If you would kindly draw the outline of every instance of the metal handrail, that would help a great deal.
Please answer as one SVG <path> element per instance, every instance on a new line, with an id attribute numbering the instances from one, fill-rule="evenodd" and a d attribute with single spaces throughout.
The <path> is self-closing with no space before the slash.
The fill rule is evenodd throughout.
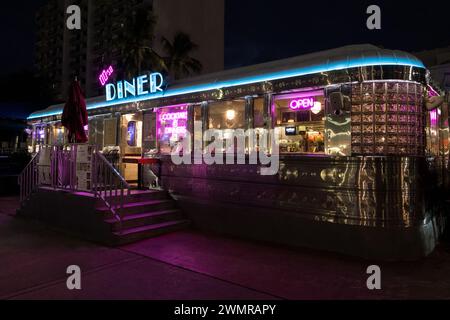
<path id="1" fill-rule="evenodd" d="M 92 157 L 92 175 L 91 179 L 92 183 L 92 190 L 95 196 L 96 197 L 101 199 L 105 205 L 109 208 L 113 215 L 120 223 L 120 231 L 122 228 L 122 215 L 125 199 L 130 193 L 131 189 L 129 185 L 116 169 L 112 165 L 98 150 L 94 150 Z"/>
<path id="2" fill-rule="evenodd" d="M 18 177 L 18 183 L 20 187 L 20 202 L 23 203 L 37 188 L 39 180 L 38 163 L 39 156 L 41 151 L 38 151 L 32 158 L 23 170 Z"/>

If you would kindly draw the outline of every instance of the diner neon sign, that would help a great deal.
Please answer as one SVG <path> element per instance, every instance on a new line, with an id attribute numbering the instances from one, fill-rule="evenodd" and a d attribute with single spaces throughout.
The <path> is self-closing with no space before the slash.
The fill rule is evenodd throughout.
<path id="1" fill-rule="evenodd" d="M 290 109 L 294 110 L 303 109 L 310 109 L 314 107 L 314 98 L 310 97 L 308 98 L 300 98 L 291 100 L 289 105 Z"/>
<path id="2" fill-rule="evenodd" d="M 161 73 L 156 72 L 134 78 L 130 81 L 122 80 L 124 81 L 119 81 L 115 84 L 107 84 L 105 88 L 106 90 L 106 101 L 118 100 L 131 97 L 146 95 L 150 93 L 162 92 L 163 81 L 163 77 Z"/>
<path id="3" fill-rule="evenodd" d="M 102 86 L 104 86 L 114 71 L 112 66 L 109 66 L 108 68 L 102 71 L 98 78 Z"/>

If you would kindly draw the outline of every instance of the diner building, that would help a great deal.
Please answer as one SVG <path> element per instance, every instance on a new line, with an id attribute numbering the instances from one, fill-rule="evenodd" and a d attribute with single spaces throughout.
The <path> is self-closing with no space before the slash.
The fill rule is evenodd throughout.
<path id="1" fill-rule="evenodd" d="M 87 100 L 89 123 L 85 128 L 89 139 L 87 153 L 100 154 L 118 173 L 121 185 L 136 190 L 161 190 L 167 193 L 176 207 L 193 228 L 238 237 L 297 246 L 304 246 L 370 258 L 393 259 L 418 259 L 433 251 L 443 227 L 443 221 L 430 194 L 434 189 L 446 185 L 448 162 L 448 112 L 446 103 L 430 103 L 440 92 L 431 86 L 427 70 L 419 59 L 405 52 L 383 49 L 370 45 L 354 45 L 206 75 L 167 84 L 163 75 L 150 71 L 132 78 L 105 84 L 105 95 Z M 35 185 L 50 185 L 46 193 L 59 193 L 61 181 L 51 166 L 55 161 L 50 150 L 72 150 L 61 123 L 62 105 L 55 105 L 31 114 L 28 119 L 33 132 L 29 145 L 30 151 L 51 164 L 49 169 L 36 165 L 39 171 L 30 192 L 25 192 L 24 203 L 39 195 Z M 71 189 L 96 194 L 105 200 L 98 188 L 99 177 L 103 172 L 93 159 L 87 180 L 80 184 L 80 177 L 71 182 Z M 206 153 L 223 158 L 230 148 L 236 153 L 231 163 L 207 163 L 203 157 Z M 269 164 L 251 156 L 264 148 L 264 156 L 279 164 L 272 174 L 261 173 Z M 122 208 L 109 206 L 122 226 L 126 221 Z M 257 137 L 251 140 L 247 134 L 241 144 L 237 143 L 236 131 L 251 132 Z M 224 142 L 212 150 L 207 146 L 215 140 Z M 174 154 L 185 160 L 181 163 L 174 161 Z M 205 135 L 206 131 L 213 132 L 215 139 Z M 114 184 L 113 193 L 121 188 Z M 43 153 L 48 153 L 49 160 L 45 160 Z M 269 143 L 260 138 L 268 136 Z"/>

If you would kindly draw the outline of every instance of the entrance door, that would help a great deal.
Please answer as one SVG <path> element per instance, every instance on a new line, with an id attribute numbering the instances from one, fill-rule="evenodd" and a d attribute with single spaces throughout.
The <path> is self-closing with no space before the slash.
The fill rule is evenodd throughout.
<path id="1" fill-rule="evenodd" d="M 142 112 L 137 113 L 121 115 L 121 138 L 120 142 L 121 158 L 121 172 L 126 181 L 133 187 L 137 187 L 139 180 L 139 168 L 138 161 L 142 156 L 142 116 Z"/>

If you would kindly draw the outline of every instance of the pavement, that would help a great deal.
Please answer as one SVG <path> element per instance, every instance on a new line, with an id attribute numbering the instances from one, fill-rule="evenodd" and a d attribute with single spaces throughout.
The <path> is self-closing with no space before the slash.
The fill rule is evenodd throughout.
<path id="1" fill-rule="evenodd" d="M 14 217 L 18 202 L 17 197 L 1 197 L 0 202 L 0 299 L 206 299 L 445 299 L 450 299 L 450 245 L 441 244 L 429 257 L 413 262 L 385 262 L 369 261 L 332 253 L 302 248 L 294 248 L 225 237 L 188 230 L 169 234 L 117 248 L 111 248 L 88 242 L 49 228 L 37 222 Z M 368 290 L 366 268 L 373 263 L 381 267 L 381 290 Z M 66 284 L 67 277 L 66 270 L 69 265 L 78 265 L 81 269 L 81 290 L 68 290 Z"/>

